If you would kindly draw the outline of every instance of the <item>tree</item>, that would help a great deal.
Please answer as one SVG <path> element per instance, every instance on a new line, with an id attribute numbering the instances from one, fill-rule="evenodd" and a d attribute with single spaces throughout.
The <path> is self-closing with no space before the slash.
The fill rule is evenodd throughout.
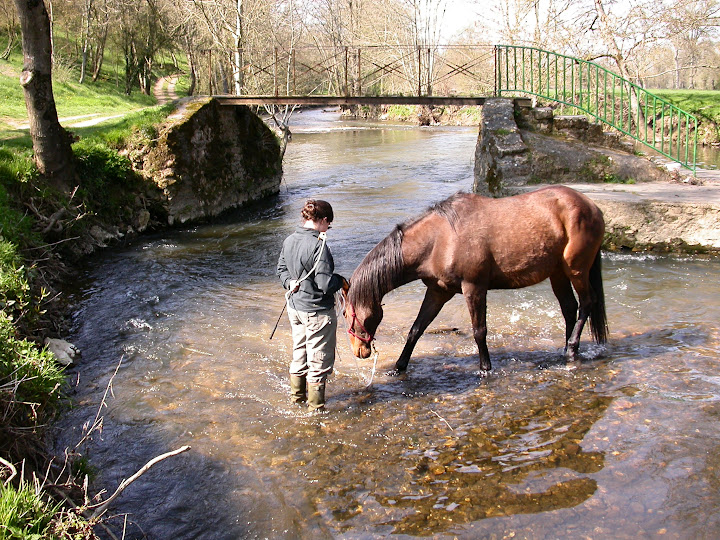
<path id="1" fill-rule="evenodd" d="M 71 136 L 59 123 L 52 87 L 52 54 L 49 16 L 43 0 L 15 0 L 16 6 L 21 27 L 24 64 L 20 79 L 20 83 L 23 88 L 29 121 L 35 161 L 40 172 L 56 187 L 63 190 L 69 190 L 74 181 L 73 155 L 71 145 Z"/>
<path id="2" fill-rule="evenodd" d="M 0 6 L 0 18 L 4 27 L 5 32 L 7 35 L 7 44 L 5 50 L 0 55 L 0 59 L 7 60 L 9 57 L 18 34 L 17 21 L 14 10 L 10 5 L 3 3 Z"/>

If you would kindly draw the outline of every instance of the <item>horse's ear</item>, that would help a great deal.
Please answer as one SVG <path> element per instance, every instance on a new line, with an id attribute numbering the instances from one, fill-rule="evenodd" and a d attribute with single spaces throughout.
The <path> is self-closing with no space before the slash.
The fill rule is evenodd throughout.
<path id="1" fill-rule="evenodd" d="M 347 295 L 348 292 L 350 287 L 350 283 L 347 279 L 343 278 L 342 285 L 342 289 L 345 295 Z"/>

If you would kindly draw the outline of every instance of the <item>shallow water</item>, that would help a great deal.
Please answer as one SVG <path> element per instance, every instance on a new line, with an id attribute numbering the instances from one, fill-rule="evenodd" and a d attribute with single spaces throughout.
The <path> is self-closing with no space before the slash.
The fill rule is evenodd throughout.
<path id="1" fill-rule="evenodd" d="M 162 462 L 125 491 L 113 509 L 131 516 L 128 538 L 166 539 L 447 537 L 470 538 L 715 538 L 720 534 L 719 371 L 720 266 L 718 260 L 607 254 L 602 262 L 611 339 L 605 348 L 582 341 L 583 363 L 573 370 L 560 363 L 563 329 L 561 313 L 547 283 L 517 291 L 492 291 L 488 300 L 489 346 L 494 368 L 489 377 L 480 375 L 464 299 L 453 298 L 418 344 L 406 375 L 389 375 L 425 292 L 422 284 L 411 284 L 385 297 L 385 317 L 378 332 L 379 368 L 368 388 L 373 362 L 353 359 L 344 336 L 339 341 L 339 358 L 328 391 L 330 414 L 311 417 L 289 405 L 286 371 L 292 345 L 285 316 L 273 340 L 268 339 L 284 301 L 273 271 L 282 240 L 292 230 L 305 197 L 318 196 L 331 201 L 337 214 L 328 242 L 340 273 L 349 276 L 367 251 L 398 223 L 458 190 L 471 188 L 476 129 L 422 128 L 343 122 L 333 113 L 298 114 L 286 161 L 282 195 L 216 224 L 151 237 L 136 246 L 97 257 L 78 285 L 72 340 L 83 350 L 73 408 L 58 425 L 57 450 L 78 443 L 85 423 L 94 418 L 106 388 L 119 363 L 104 413 L 104 429 L 84 448 L 93 466 L 102 470 L 96 484 L 111 490 L 154 456 L 187 444 L 191 451 Z"/>

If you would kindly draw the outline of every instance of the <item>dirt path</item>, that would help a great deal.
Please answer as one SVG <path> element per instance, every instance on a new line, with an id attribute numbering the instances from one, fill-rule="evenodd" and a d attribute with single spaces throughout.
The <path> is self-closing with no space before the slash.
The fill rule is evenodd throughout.
<path id="1" fill-rule="evenodd" d="M 153 89 L 153 94 L 157 98 L 159 106 L 178 99 L 175 89 L 178 79 L 177 75 L 160 77 L 155 83 Z"/>

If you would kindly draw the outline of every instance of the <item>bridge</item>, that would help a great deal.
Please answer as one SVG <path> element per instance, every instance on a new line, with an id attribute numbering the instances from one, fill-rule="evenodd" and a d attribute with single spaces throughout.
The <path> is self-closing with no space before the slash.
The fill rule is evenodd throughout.
<path id="1" fill-rule="evenodd" d="M 562 114 L 582 114 L 611 127 L 689 169 L 696 171 L 697 118 L 667 101 L 596 63 L 554 52 L 531 47 L 506 45 L 486 46 L 457 45 L 413 46 L 366 45 L 367 46 L 299 47 L 288 50 L 242 51 L 241 95 L 215 95 L 224 105 L 279 105 L 365 106 L 375 105 L 480 106 L 490 97 L 512 97 L 519 105 L 529 106 L 532 98 L 556 102 Z"/>

